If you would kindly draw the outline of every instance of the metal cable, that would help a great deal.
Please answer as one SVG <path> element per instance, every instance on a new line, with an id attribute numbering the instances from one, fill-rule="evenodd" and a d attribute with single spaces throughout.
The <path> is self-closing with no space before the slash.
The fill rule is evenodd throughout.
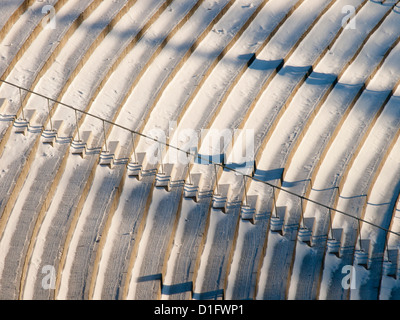
<path id="1" fill-rule="evenodd" d="M 209 157 L 205 158 L 198 154 L 195 156 L 202 161 L 206 161 L 210 164 L 222 167 L 223 170 L 227 170 L 243 176 L 243 178 L 248 178 L 254 181 L 262 183 L 271 187 L 275 190 L 275 188 L 286 193 L 296 197 L 299 197 L 301 201 L 305 200 L 309 202 L 338 213 L 354 219 L 360 222 L 368 224 L 389 233 L 400 236 L 400 233 L 395 232 L 386 228 L 382 227 L 371 222 L 354 216 L 345 212 L 321 203 L 288 190 L 283 187 L 277 186 L 266 181 L 261 180 L 251 175 L 245 174 L 233 168 L 226 166 L 222 163 L 212 161 Z M 2 79 L 0 81 L 7 84 L 30 93 L 36 95 L 53 102 L 84 114 L 100 120 L 111 125 L 138 135 L 142 137 L 164 145 L 168 147 L 184 153 L 189 156 L 194 154 L 189 151 L 187 151 L 180 148 L 141 133 L 118 124 L 85 111 L 82 111 L 72 106 L 44 95 L 22 87 Z"/>

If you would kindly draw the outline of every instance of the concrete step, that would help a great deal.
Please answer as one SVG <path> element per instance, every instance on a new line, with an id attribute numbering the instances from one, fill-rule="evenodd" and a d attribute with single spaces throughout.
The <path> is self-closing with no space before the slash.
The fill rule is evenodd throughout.
<path id="1" fill-rule="evenodd" d="M 194 174 L 190 174 L 190 183 L 189 181 L 185 182 L 184 189 L 184 197 L 187 198 L 194 198 L 197 203 L 197 198 L 199 189 L 199 185 L 201 178 L 202 174 L 200 173 L 192 173 Z"/>
<path id="2" fill-rule="evenodd" d="M 328 239 L 327 242 L 327 252 L 331 254 L 335 254 L 338 255 L 340 250 L 341 242 L 339 240 L 333 239 Z"/>
<path id="3" fill-rule="evenodd" d="M 285 220 L 278 218 L 280 217 L 271 217 L 270 222 L 270 230 L 273 232 L 282 232 L 284 221 Z"/>
<path id="4" fill-rule="evenodd" d="M 282 206 L 276 208 L 276 213 L 273 213 L 273 214 L 270 219 L 270 231 L 273 232 L 277 232 L 281 234 L 282 234 L 283 230 L 284 223 L 285 219 L 286 211 L 286 207 L 282 207 Z"/>
<path id="5" fill-rule="evenodd" d="M 311 245 L 311 240 L 313 227 L 315 219 L 314 217 L 308 217 L 303 219 L 303 226 L 299 229 L 298 234 L 298 240 L 302 242 L 304 242 L 310 245 Z"/>
<path id="6" fill-rule="evenodd" d="M 56 140 L 58 136 L 58 132 L 59 134 L 62 130 L 62 129 L 64 122 L 63 120 L 58 120 L 54 121 L 52 126 L 52 130 L 50 129 L 43 130 L 42 135 L 42 142 L 45 143 L 49 144 L 53 146 L 53 144 Z"/>
<path id="7" fill-rule="evenodd" d="M 251 220 L 254 224 L 254 219 L 256 211 L 256 205 L 258 197 L 258 195 L 248 195 L 247 198 L 247 203 L 241 206 L 241 219 L 244 220 Z"/>
<path id="8" fill-rule="evenodd" d="M 103 150 L 101 151 L 99 160 L 99 164 L 101 165 L 108 166 L 112 168 L 114 164 L 114 160 L 119 153 L 121 148 L 120 142 L 118 141 L 110 141 L 107 147 L 107 151 Z"/>
<path id="9" fill-rule="evenodd" d="M 142 176 L 141 177 L 142 170 L 142 166 L 143 160 L 145 156 L 145 153 L 137 153 L 136 155 L 137 159 L 133 159 L 137 161 L 132 161 L 132 158 L 131 160 L 128 164 L 127 169 L 128 176 L 132 177 L 136 177 L 140 180 Z"/>
<path id="10" fill-rule="evenodd" d="M 81 140 L 73 140 L 71 144 L 71 149 L 70 149 L 72 154 L 78 154 L 84 157 L 86 153 L 87 147 L 89 145 L 90 145 L 93 139 L 93 135 L 92 131 L 83 131 L 80 135 Z"/>
<path id="11" fill-rule="evenodd" d="M 217 209 L 221 209 L 224 211 L 226 210 L 227 198 L 230 186 L 229 184 L 219 184 L 218 187 L 218 193 L 216 193 L 213 195 L 212 204 L 213 208 Z"/>
<path id="12" fill-rule="evenodd" d="M 360 241 L 359 247 L 356 251 L 355 249 L 354 258 L 354 264 L 357 264 L 363 266 L 367 268 L 368 266 L 369 251 L 370 245 L 370 240 L 368 239 L 364 239 Z"/>
<path id="13" fill-rule="evenodd" d="M 327 252 L 331 254 L 339 255 L 341 245 L 341 241 L 343 232 L 343 229 L 341 228 L 331 229 L 331 239 L 330 237 L 327 241 Z"/>
<path id="14" fill-rule="evenodd" d="M 14 123 L 15 133 L 21 133 L 25 135 L 27 133 L 30 123 L 33 121 L 36 114 L 36 110 L 32 109 L 27 109 L 25 110 L 24 111 L 24 118 L 21 118 L 15 119 Z"/>
<path id="15" fill-rule="evenodd" d="M 174 166 L 175 165 L 171 163 L 169 163 L 162 166 L 161 165 L 156 175 L 156 179 L 155 186 L 158 187 L 164 187 L 168 189 L 169 189 L 170 184 L 171 180 L 171 173 Z"/>

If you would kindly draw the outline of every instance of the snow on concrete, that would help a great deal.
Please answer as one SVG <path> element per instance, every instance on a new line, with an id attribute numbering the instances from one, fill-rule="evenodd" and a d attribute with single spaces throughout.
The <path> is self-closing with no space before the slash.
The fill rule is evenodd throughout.
<path id="1" fill-rule="evenodd" d="M 0 30 L 5 26 L 8 20 L 12 15 L 20 6 L 24 1 L 25 0 L 17 0 L 19 1 L 13 0 L 6 0 L 2 2 L 2 9 L 0 13 Z"/>
<path id="2" fill-rule="evenodd" d="M 0 65 L 0 74 L 2 75 L 22 46 L 28 38 L 35 28 L 41 21 L 45 15 L 42 11 L 44 4 L 36 0 L 19 18 L 4 38 L 1 44 Z M 45 4 L 54 6 L 58 0 L 50 0 Z M 1 15 L 6 14 L 10 11 L 5 10 L 1 10 Z M 5 21 L 6 19 L 1 19 L 1 21 Z M 3 9 L 3 2 L 2 7 Z"/>
<path id="3" fill-rule="evenodd" d="M 298 92 L 272 134 L 266 145 L 263 153 L 256 168 L 266 171 L 285 167 L 285 162 L 292 143 L 298 136 L 298 134 L 304 125 L 304 119 L 306 119 L 312 110 L 311 106 L 316 103 L 311 101 L 322 94 L 315 94 L 316 86 L 312 84 L 314 81 L 312 73 Z M 320 62 L 315 69 L 314 72 L 322 71 L 322 75 L 332 73 L 336 75 L 355 52 L 355 48 L 345 51 L 342 49 L 345 42 L 354 44 L 355 40 L 361 43 L 371 29 L 371 20 L 377 22 L 387 12 L 387 8 L 382 9 L 379 5 L 369 4 L 362 8 L 357 16 L 357 22 L 359 22 L 357 30 L 358 35 L 350 34 L 345 32 L 340 36 L 331 50 Z M 300 194 L 304 193 L 308 182 L 308 176 L 292 179 L 284 177 L 288 181 L 287 186 L 291 191 Z M 294 209 L 292 213 L 288 207 L 285 219 L 289 224 L 299 222 L 299 205 L 291 206 Z M 278 207 L 283 207 L 288 206 L 296 199 L 280 191 L 277 203 Z M 339 60 L 331 65 L 329 56 L 335 56 Z M 315 83 L 326 87 L 326 76 L 324 81 L 320 81 Z M 304 172 L 312 168 L 312 166 L 299 167 Z M 302 109 L 309 110 L 305 115 L 301 113 Z M 318 159 L 318 157 L 310 157 L 309 159 Z M 286 187 L 286 182 L 284 181 L 282 186 Z M 333 64 L 337 70 L 332 70 Z M 338 47 L 340 42 L 342 46 Z M 295 55 L 291 58 L 295 59 Z"/>
<path id="4" fill-rule="evenodd" d="M 124 33 L 129 34 L 126 41 L 134 36 L 126 30 L 137 28 L 138 31 L 144 20 L 137 22 L 128 14 L 126 19 L 120 21 L 121 25 L 117 24 L 115 28 L 110 32 L 90 58 L 89 62 L 85 65 L 64 96 L 64 101 L 68 102 L 76 106 L 77 102 L 83 107 L 91 95 L 84 95 L 82 91 L 78 91 L 78 95 L 83 99 L 75 99 L 77 92 L 74 85 L 81 90 L 88 88 L 87 92 L 92 91 L 99 79 L 99 75 L 92 71 L 102 70 L 101 65 L 105 63 L 119 51 L 121 50 L 119 35 Z M 91 112 L 97 115 L 111 119 L 119 104 L 112 104 L 105 108 L 103 103 L 98 100 L 91 106 Z M 81 132 L 86 129 L 91 130 L 96 135 L 101 133 L 102 126 L 98 120 L 88 117 L 80 128 Z M 147 14 L 151 14 L 155 9 L 154 4 L 151 8 L 147 7 L 145 2 L 137 2 L 138 8 L 134 7 L 130 10 L 136 14 L 146 12 L 144 9 L 148 9 Z M 178 16 L 173 19 L 166 20 L 173 24 L 179 19 L 179 15 L 183 16 L 188 9 L 182 11 L 176 10 Z M 113 185 L 117 185 L 121 175 L 116 175 Z M 64 284 L 61 285 L 60 298 L 65 293 Z M 164 23 L 162 30 L 165 34 L 168 30 Z M 116 52 L 109 50 L 103 50 L 107 47 L 116 50 Z M 109 192 L 103 192 L 108 200 Z M 102 57 L 104 51 L 109 58 Z M 157 32 L 157 24 L 154 22 L 154 28 Z M 70 118 L 71 123 L 74 118 L 73 114 Z M 87 162 L 83 162 L 82 165 L 87 166 Z M 159 41 L 151 44 L 156 46 Z M 72 257 L 75 250 L 71 249 Z M 134 10 L 140 8 L 139 13 Z M 68 278 L 68 271 L 65 276 Z M 187 3 L 183 7 L 187 8 Z M 150 49 L 155 50 L 152 46 Z M 70 174 L 75 175 L 72 171 Z M 87 83 L 87 87 L 83 84 Z M 67 99 L 72 99 L 71 102 Z M 102 176 L 99 173 L 98 177 Z M 94 227 L 89 230 L 94 230 Z M 71 265 L 67 264 L 68 268 Z M 96 146 L 94 142 L 93 146 Z M 94 194 L 97 192 L 94 190 Z"/>
<path id="5" fill-rule="evenodd" d="M 283 187 L 304 195 L 309 180 L 330 138 L 349 105 L 386 50 L 398 36 L 399 24 L 398 13 L 392 12 L 369 40 L 357 58 L 339 80 L 309 127 L 307 121 L 323 95 L 369 32 L 390 7 L 369 0 L 356 16 L 357 28 L 344 31 L 306 80 L 283 113 L 279 113 L 309 68 L 340 28 L 343 4 L 359 6 L 362 0 L 336 1 L 289 58 L 277 75 L 269 80 L 278 64 L 330 0 L 305 0 L 238 79 L 239 71 L 246 66 L 250 54 L 258 49 L 268 35 L 296 1 L 268 1 L 258 15 L 203 83 L 206 71 L 262 1 L 237 0 L 181 67 L 179 62 L 227 1 L 204 1 L 189 20 L 166 43 L 162 42 L 176 24 L 188 13 L 196 1 L 174 0 L 122 60 L 95 98 L 94 94 L 109 69 L 123 50 L 163 2 L 139 0 L 107 35 L 63 93 L 62 100 L 82 110 L 88 108 L 98 116 L 117 121 L 121 125 L 148 133 L 155 128 L 163 130 L 174 144 L 181 147 L 186 141 L 177 137 L 184 129 L 235 129 L 241 127 L 254 130 L 256 152 L 264 145 L 256 176 L 276 183 L 275 171 L 285 168 Z M 34 243 L 23 294 L 24 298 L 51 297 L 49 293 L 40 293 L 40 270 L 43 263 L 57 266 L 62 256 L 66 263 L 60 266 L 61 280 L 57 299 L 86 296 L 91 284 L 95 298 L 119 298 L 127 292 L 128 298 L 186 298 L 193 287 L 195 298 L 217 298 L 224 294 L 226 298 L 287 298 L 314 298 L 316 282 L 306 282 L 323 272 L 319 298 L 331 298 L 333 289 L 340 288 L 341 268 L 351 259 L 349 255 L 340 260 L 335 255 L 326 255 L 323 271 L 320 267 L 322 251 L 276 233 L 267 233 L 267 219 L 254 224 L 239 219 L 243 188 L 243 178 L 224 170 L 218 184 L 230 184 L 228 214 L 209 208 L 210 198 L 203 198 L 198 203 L 182 198 L 182 185 L 168 193 L 153 187 L 153 175 L 140 180 L 126 178 L 108 233 L 102 234 L 109 207 L 126 169 L 95 168 L 94 181 L 82 210 L 71 223 L 71 210 L 76 204 L 98 156 L 90 153 L 85 159 L 65 154 L 68 146 L 59 144 L 54 149 L 40 144 L 34 161 L 0 242 L 0 280 L 14 297 L 26 247 L 23 238 L 30 235 L 35 219 L 27 223 L 27 208 L 41 201 L 51 181 L 44 182 L 46 166 L 58 167 L 64 155 L 68 157 L 66 167 Z M 355 104 L 322 162 L 313 185 L 311 198 L 332 205 L 335 188 L 345 172 L 359 142 L 396 82 L 400 73 L 398 63 L 400 51 L 397 46 Z M 380 115 L 348 172 L 337 208 L 360 216 L 364 201 L 362 195 L 368 191 L 381 161 L 399 127 L 398 97 L 392 97 Z M 79 27 L 34 89 L 53 98 L 58 97 L 86 51 L 99 33 L 125 4 L 126 0 L 104 1 Z M 76 17 L 90 3 L 67 1 L 58 14 L 63 24 L 56 32 L 40 32 L 7 79 L 29 88 L 50 53 Z M 364 218 L 389 228 L 397 189 L 398 160 L 393 150 L 373 186 Z M 6 197 L 38 135 L 30 133 L 26 136 L 11 134 L 0 163 L 0 193 Z M 1 43 L 0 70 L 4 71 L 42 16 L 40 3 L 35 3 L 19 19 Z M 356 289 L 338 291 L 337 297 L 359 299 L 378 294 L 374 284 L 380 279 L 379 268 L 374 266 L 369 270 L 356 266 Z M 258 210 L 266 216 L 270 209 L 271 189 L 252 181 L 248 194 L 259 194 Z M 278 207 L 287 211 L 287 221 L 297 223 L 299 219 L 299 201 L 279 192 Z M 103 145 L 101 121 L 87 117 L 80 129 L 92 131 L 96 137 L 91 147 L 99 148 Z M 47 105 L 42 98 L 31 96 L 26 106 L 39 112 L 34 124 L 42 124 L 47 115 Z M 372 240 L 372 252 L 377 253 L 384 247 L 381 233 L 364 224 L 361 235 Z M 194 164 L 191 171 L 203 173 L 202 186 L 205 193 L 212 191 L 214 183 L 211 167 Z M 119 141 L 125 147 L 123 156 L 128 158 L 132 146 L 130 134 L 113 127 L 109 141 Z M 53 118 L 65 120 L 64 135 L 69 136 L 75 125 L 75 114 L 59 106 Z M 382 277 L 381 298 L 397 298 L 399 285 L 392 278 Z M 326 216 L 309 204 L 304 215 L 318 217 L 316 230 L 321 233 L 327 229 Z M 16 112 L 19 108 L 17 91 L 2 84 L 0 95 L 10 97 L 11 105 L 8 111 Z M 353 241 L 354 225 L 336 213 L 334 227 L 348 227 L 348 242 Z M 259 286 L 254 293 L 255 264 L 263 258 Z M 293 146 L 304 130 L 305 134 L 288 168 L 286 163 Z M 146 151 L 151 142 L 141 137 L 137 151 Z M 92 262 L 99 257 L 97 275 L 92 275 Z M 97 252 L 100 237 L 105 235 L 103 252 Z M 168 86 L 164 84 L 178 67 L 180 68 Z M 201 238 L 205 240 L 204 251 L 199 253 Z M 199 269 L 195 271 L 193 265 L 200 255 Z M 396 216 L 391 226 L 395 231 L 398 225 Z M 227 259 L 234 243 L 232 261 Z M 259 253 L 264 247 L 267 254 L 262 258 Z M 204 234 L 206 221 L 209 225 L 208 234 Z M 8 123 L 2 122 L 3 135 Z M 228 88 L 232 90 L 223 104 Z M 291 269 L 290 283 L 285 280 Z M 392 236 L 390 245 L 398 245 Z M 242 149 L 237 142 L 233 150 Z M 7 202 L 1 201 L 0 210 Z M 170 123 L 178 120 L 177 127 Z M 163 43 L 163 50 L 156 50 Z"/>
<path id="6" fill-rule="evenodd" d="M 145 19 L 142 20 L 138 19 L 144 17 L 139 15 L 146 13 L 150 15 L 155 10 L 154 6 L 147 7 L 148 1 L 136 2 L 137 7 L 133 6 L 127 15 L 126 14 L 108 35 L 97 49 L 94 54 L 89 60 L 89 63 L 84 66 L 89 69 L 83 68 L 78 76 L 72 84 L 80 88 L 80 83 L 84 88 L 82 78 L 85 78 L 82 73 L 82 72 L 86 75 L 91 74 L 89 71 L 91 67 L 94 70 L 99 67 L 99 63 L 103 64 L 110 60 L 111 56 L 114 60 L 116 58 L 112 55 L 121 50 L 121 43 L 117 41 L 118 35 L 123 34 L 125 30 L 128 35 L 125 40 L 126 42 L 135 35 L 132 33 L 131 35 L 129 30 L 139 30 L 145 21 Z M 67 129 L 62 133 L 67 134 L 75 124 L 75 118 L 72 110 L 70 113 L 69 121 L 66 125 Z M 92 85 L 92 89 L 99 80 L 98 75 L 92 72 L 93 76 L 92 78 L 86 77 L 86 83 L 88 86 Z M 65 108 L 58 108 L 54 116 L 55 118 L 59 117 L 68 122 Z M 86 100 L 80 99 L 82 100 L 73 101 L 74 106 L 82 109 L 85 105 Z M 107 58 L 96 60 L 100 55 L 99 51 L 107 52 L 110 56 Z M 68 181 L 74 173 L 74 170 L 70 171 L 67 170 L 65 179 Z M 31 279 L 35 282 L 35 273 L 39 270 L 35 269 L 29 274 L 33 274 L 32 278 L 28 278 L 28 283 Z M 77 92 L 72 90 L 66 96 L 67 98 L 73 96 Z M 106 51 L 104 46 L 109 46 L 109 49 L 113 48 L 117 51 Z M 121 3 L 119 3 L 113 10 L 120 8 Z M 135 11 L 136 8 L 138 16 L 132 15 Z M 43 228 L 43 232 L 48 232 L 48 229 Z M 106 11 L 111 7 L 107 7 L 102 9 Z M 100 106 L 100 107 L 104 112 L 104 107 Z M 28 296 L 33 293 L 27 292 Z M 59 200 L 63 198 L 59 195 Z M 52 215 L 48 214 L 50 218 L 51 219 Z M 89 99 L 87 95 L 85 99 Z M 55 198 L 54 201 L 58 201 Z M 37 256 L 36 259 L 40 259 Z"/>
<path id="7" fill-rule="evenodd" d="M 210 66 L 241 27 L 262 1 L 250 2 L 254 5 L 249 6 L 250 1 L 242 0 L 234 3 L 220 21 L 215 25 L 213 29 L 198 46 L 164 91 L 160 99 L 151 114 L 143 131 L 144 134 L 155 128 L 167 132 L 171 121 L 176 121 L 182 108 L 200 80 Z M 138 151 L 146 151 L 148 148 L 148 140 L 142 138 L 137 147 Z"/>

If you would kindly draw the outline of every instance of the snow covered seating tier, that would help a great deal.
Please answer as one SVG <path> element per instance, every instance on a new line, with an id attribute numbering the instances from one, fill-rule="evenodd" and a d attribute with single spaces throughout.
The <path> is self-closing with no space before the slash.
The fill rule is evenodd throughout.
<path id="1" fill-rule="evenodd" d="M 341 238 L 330 225 L 329 236 L 327 216 L 319 209 L 301 210 L 302 217 L 317 214 L 316 226 L 298 220 L 298 199 L 285 206 L 289 198 L 279 192 L 277 205 L 275 194 L 284 181 L 294 181 L 287 187 L 303 200 L 350 209 L 363 202 L 357 198 L 349 201 L 340 196 L 339 185 L 347 194 L 358 191 L 372 201 L 361 217 L 398 231 L 395 214 L 380 204 L 393 203 L 397 194 L 393 190 L 400 167 L 396 154 L 389 154 L 399 126 L 400 112 L 390 112 L 390 121 L 384 120 L 393 101 L 385 97 L 400 77 L 399 54 L 400 19 L 391 1 L 385 1 L 285 0 L 195 0 L 79 1 L 49 0 L 58 13 L 57 28 L 50 32 L 40 27 L 42 1 L 14 0 L 0 10 L 5 24 L 1 29 L 3 78 L 44 94 L 39 100 L 29 93 L 16 99 L 17 89 L 1 84 L 0 115 L 0 208 L 4 218 L 0 257 L 4 263 L 0 286 L 0 298 L 47 299 L 121 299 L 184 298 L 263 299 L 278 298 L 315 299 L 321 297 L 353 299 L 361 294 L 356 289 L 344 296 L 339 284 L 343 279 L 337 267 L 358 255 L 370 264 L 369 276 L 362 289 L 369 297 L 391 295 L 398 287 L 393 279 L 379 279 L 381 275 L 397 276 L 398 258 L 389 254 L 381 259 L 382 240 L 379 232 L 362 233 L 371 238 L 371 248 L 354 245 L 358 233 L 352 230 Z M 186 171 L 176 164 L 173 173 L 134 154 L 129 163 L 104 140 L 90 115 L 115 120 L 116 127 L 108 120 L 103 120 L 103 131 L 131 151 L 139 141 L 139 150 L 145 150 L 144 135 L 154 128 L 165 132 L 169 146 L 183 147 L 193 143 L 190 131 L 216 130 L 223 135 L 218 147 L 206 148 L 206 139 L 196 144 L 205 153 L 227 155 L 247 150 L 247 133 L 252 132 L 258 168 L 253 181 L 244 180 L 244 199 L 242 185 L 237 185 L 226 194 L 218 183 L 227 183 L 225 161 L 205 163 L 189 162 L 188 169 L 202 171 L 200 182 L 192 175 L 182 184 Z M 37 273 L 40 261 L 47 260 L 64 267 L 57 285 L 61 290 L 43 290 L 43 283 Z M 75 128 L 72 118 L 54 98 L 72 102 L 76 118 Z M 122 165 L 129 177 L 120 177 L 125 172 L 96 166 L 96 159 L 100 165 Z M 51 117 L 64 120 L 67 129 L 62 133 L 51 121 Z M 334 226 L 348 228 L 347 221 L 337 212 Z M 257 207 L 247 195 L 247 190 L 261 194 Z M 209 216 L 210 205 L 233 213 L 223 216 L 214 208 L 215 216 Z M 344 28 L 343 4 L 355 18 L 346 17 L 349 28 Z M 91 141 L 79 131 L 79 127 L 93 130 Z M 130 136 L 119 132 L 123 126 L 136 129 Z M 25 106 L 35 106 L 37 114 L 32 118 Z M 177 190 L 170 193 L 157 189 L 156 185 Z M 270 198 L 268 184 L 279 180 L 272 188 L 274 196 Z M 311 250 L 301 243 L 310 241 L 316 246 Z M 391 238 L 391 246 L 398 248 L 398 240 Z M 181 195 L 200 201 L 182 201 Z M 350 30 L 357 17 L 357 30 Z M 47 111 L 41 99 L 47 97 Z M 246 131 L 246 145 L 240 142 Z M 213 175 L 213 164 L 220 169 Z M 56 143 L 52 151 L 47 144 Z M 319 242 L 326 242 L 320 251 Z M 346 253 L 340 262 L 339 254 Z"/>

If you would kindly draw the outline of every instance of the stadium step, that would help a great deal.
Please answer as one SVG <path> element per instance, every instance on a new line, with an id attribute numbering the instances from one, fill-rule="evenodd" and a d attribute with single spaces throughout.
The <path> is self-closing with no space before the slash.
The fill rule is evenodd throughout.
<path id="1" fill-rule="evenodd" d="M 254 223 L 255 221 L 256 205 L 258 197 L 258 195 L 248 195 L 247 198 L 247 203 L 241 206 L 241 219 L 244 220 L 250 220 Z"/>
<path id="2" fill-rule="evenodd" d="M 339 255 L 339 253 L 341 245 L 341 241 L 343 230 L 342 228 L 338 228 L 336 229 L 332 229 L 332 233 L 331 231 L 332 236 L 331 238 L 327 240 L 327 252 L 331 254 L 334 254 Z"/>
<path id="3" fill-rule="evenodd" d="M 270 222 L 270 230 L 273 232 L 282 232 L 284 221 L 284 220 L 279 217 L 271 217 Z"/>
<path id="4" fill-rule="evenodd" d="M 230 185 L 228 184 L 219 184 L 217 190 L 219 191 L 218 192 L 213 194 L 212 203 L 212 207 L 216 209 L 222 209 L 225 213 L 227 201 L 227 197 Z"/>
<path id="5" fill-rule="evenodd" d="M 56 140 L 58 136 L 58 135 L 62 129 L 64 121 L 62 120 L 55 120 L 52 125 L 52 129 L 49 129 L 43 130 L 42 135 L 42 142 L 46 144 L 50 144 L 52 147 Z"/>
<path id="6" fill-rule="evenodd" d="M 310 217 L 308 218 L 304 218 L 303 221 L 303 226 L 299 229 L 298 234 L 298 239 L 299 241 L 307 243 L 309 245 L 311 245 L 311 240 L 313 227 L 315 219 L 314 217 Z"/>
<path id="7" fill-rule="evenodd" d="M 24 110 L 24 117 L 22 118 L 15 119 L 14 124 L 15 132 L 18 133 L 26 134 L 30 125 L 36 114 L 36 110 L 32 109 L 26 109 L 28 110 Z"/>
<path id="8" fill-rule="evenodd" d="M 171 180 L 171 173 L 174 165 L 172 164 L 166 164 L 162 165 L 156 175 L 156 179 L 155 186 L 158 187 L 164 187 L 167 189 L 169 189 L 170 184 Z"/>
<path id="9" fill-rule="evenodd" d="M 341 244 L 339 240 L 333 239 L 328 239 L 327 242 L 327 252 L 331 254 L 335 254 L 337 255 L 339 253 L 340 247 Z"/>
<path id="10" fill-rule="evenodd" d="M 197 199 L 199 189 L 199 185 L 201 178 L 202 174 L 200 173 L 192 173 L 194 174 L 190 174 L 190 183 L 189 181 L 185 182 L 184 189 L 184 197 L 187 198 L 194 198 L 197 203 L 198 197 Z"/>
<path id="11" fill-rule="evenodd" d="M 355 250 L 354 257 L 354 263 L 365 267 L 367 268 L 368 266 L 369 249 L 370 245 L 370 240 L 368 239 L 364 239 L 360 241 L 360 248 L 357 250 Z"/>
<path id="12" fill-rule="evenodd" d="M 128 176 L 134 177 L 133 176 L 137 177 L 139 180 L 141 179 L 142 167 L 143 160 L 145 156 L 145 153 L 137 153 L 136 156 L 138 158 L 134 159 L 137 161 L 133 161 L 131 160 L 128 164 L 127 168 Z"/>
<path id="13" fill-rule="evenodd" d="M 119 141 L 110 141 L 107 146 L 107 150 L 102 150 L 100 154 L 99 163 L 101 165 L 109 166 L 111 168 L 113 167 L 115 158 L 119 153 L 121 147 Z"/>
<path id="14" fill-rule="evenodd" d="M 286 208 L 285 206 L 281 206 L 279 207 L 275 207 L 272 211 L 270 221 L 270 231 L 280 233 L 281 235 L 283 234 L 283 230 L 286 212 Z"/>
<path id="15" fill-rule="evenodd" d="M 93 136 L 92 131 L 83 131 L 81 135 L 81 139 L 75 140 L 72 141 L 71 146 L 71 153 L 74 154 L 79 154 L 83 157 L 86 155 L 87 147 L 91 142 L 93 140 Z"/>

